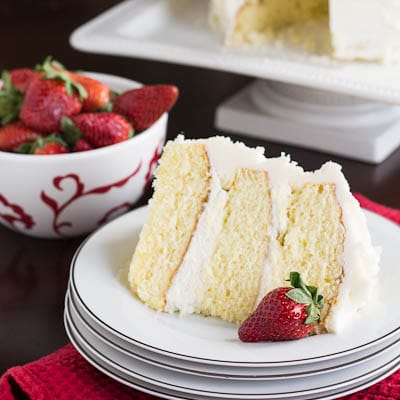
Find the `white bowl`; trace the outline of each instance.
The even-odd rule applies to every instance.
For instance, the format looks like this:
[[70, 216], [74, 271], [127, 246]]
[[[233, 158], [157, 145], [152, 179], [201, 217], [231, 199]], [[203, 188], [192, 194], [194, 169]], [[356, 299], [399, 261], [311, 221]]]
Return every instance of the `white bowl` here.
[[[165, 141], [168, 115], [165, 113], [153, 126], [125, 142], [85, 152], [67, 154], [39, 156], [9, 153], [0, 151], [0, 223], [9, 228], [28, 235], [46, 238], [59, 238], [77, 236], [95, 229], [104, 223], [130, 209], [145, 191], [149, 182]], [[114, 90], [121, 91], [140, 86], [137, 82], [115, 76], [97, 73], [87, 74], [107, 84]]]

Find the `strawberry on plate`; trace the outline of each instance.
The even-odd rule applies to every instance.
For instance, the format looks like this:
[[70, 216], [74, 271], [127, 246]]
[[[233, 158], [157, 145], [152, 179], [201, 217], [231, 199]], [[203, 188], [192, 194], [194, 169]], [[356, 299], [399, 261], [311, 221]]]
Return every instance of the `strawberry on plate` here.
[[308, 335], [320, 318], [320, 309], [324, 307], [323, 296], [319, 295], [316, 287], [306, 285], [302, 280], [298, 272], [290, 272], [290, 282], [293, 287], [283, 287], [275, 289], [268, 293], [263, 299], [252, 314], [243, 322], [238, 331], [239, 339], [245, 342], [272, 341], [292, 340], [302, 338]]
[[54, 133], [46, 137], [36, 139], [34, 142], [21, 144], [16, 150], [17, 152], [26, 154], [45, 155], [61, 154], [68, 153], [68, 148], [67, 143], [63, 140], [59, 134]]
[[131, 125], [123, 116], [113, 113], [83, 113], [70, 118], [64, 117], [62, 120], [62, 130], [67, 141], [70, 145], [74, 145], [80, 139], [84, 138], [95, 147], [102, 147], [121, 142], [126, 140], [133, 135], [133, 130]]
[[148, 128], [161, 117], [164, 112], [168, 112], [173, 106], [178, 98], [179, 92], [178, 87], [171, 85], [151, 85], [127, 91], [118, 96], [115, 100], [113, 107], [113, 111], [127, 117], [132, 123], [135, 131], [142, 131]]
[[20, 145], [25, 142], [32, 141], [42, 136], [39, 132], [30, 128], [25, 125], [20, 121], [18, 121], [6, 125], [0, 128], [0, 150], [7, 151], [12, 151], [16, 149]]

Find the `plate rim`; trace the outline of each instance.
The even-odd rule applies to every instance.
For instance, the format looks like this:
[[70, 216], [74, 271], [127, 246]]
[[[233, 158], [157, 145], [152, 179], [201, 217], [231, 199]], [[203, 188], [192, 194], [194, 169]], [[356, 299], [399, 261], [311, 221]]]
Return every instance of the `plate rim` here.
[[[108, 363], [114, 368], [125, 372], [129, 377], [132, 373], [139, 376], [139, 380], [142, 378], [149, 380], [147, 383], [162, 387], [166, 389], [176, 390], [180, 393], [185, 393], [199, 395], [210, 396], [210, 398], [217, 399], [225, 396], [237, 400], [241, 399], [258, 400], [265, 398], [274, 399], [272, 398], [286, 399], [295, 398], [297, 394], [306, 396], [316, 394], [322, 394], [340, 388], [346, 383], [345, 387], [355, 384], [367, 375], [373, 375], [372, 379], [374, 379], [375, 373], [379, 373], [380, 370], [384, 370], [384, 373], [393, 368], [397, 369], [400, 365], [400, 354], [389, 361], [365, 374], [359, 375], [355, 378], [331, 385], [320, 386], [317, 388], [298, 391], [272, 393], [240, 394], [226, 393], [187, 388], [179, 385], [171, 384], [165, 381], [163, 382], [151, 377], [142, 374], [137, 371], [131, 371], [124, 366], [102, 353], [84, 338], [70, 319], [69, 313], [65, 313], [69, 330], [73, 328], [77, 333], [80, 339], [95, 355], [101, 359], [106, 359], [105, 363]], [[268, 381], [265, 385], [268, 386]]]
[[71, 309], [76, 314], [81, 323], [95, 336], [104, 343], [109, 345], [116, 350], [150, 364], [158, 366], [178, 372], [191, 374], [192, 375], [224, 379], [247, 380], [271, 380], [289, 378], [287, 379], [314, 377], [322, 374], [334, 372], [358, 365], [371, 360], [383, 352], [390, 351], [392, 348], [400, 343], [400, 337], [393, 342], [381, 349], [373, 353], [362, 357], [356, 360], [334, 366], [316, 370], [309, 372], [301, 372], [285, 374], [267, 375], [254, 375], [256, 372], [250, 375], [236, 375], [211, 372], [210, 373], [200, 372], [192, 369], [175, 367], [165, 363], [149, 359], [125, 348], [120, 345], [110, 341], [88, 323], [82, 315], [81, 311], [77, 308], [75, 300], [70, 290], [68, 290], [65, 307], [71, 316]]
[[[182, 396], [170, 395], [156, 390], [150, 389], [146, 387], [141, 384], [133, 383], [125, 378], [117, 375], [117, 379], [115, 379], [115, 373], [111, 371], [102, 365], [98, 365], [97, 361], [93, 361], [92, 356], [85, 353], [80, 346], [75, 344], [73, 340], [69, 338], [76, 349], [81, 355], [88, 362], [94, 367], [111, 378], [116, 380], [123, 384], [136, 389], [142, 390], [147, 393], [161, 395], [160, 397], [172, 398], [182, 400], [192, 400], [191, 398], [183, 397]], [[397, 372], [395, 368], [387, 371], [381, 375], [370, 380], [359, 386], [353, 387], [341, 392], [336, 392], [328, 394], [328, 396], [318, 397], [309, 398], [308, 400], [329, 400], [336, 399], [338, 395], [342, 396], [354, 393], [369, 387], [377, 383], [391, 375], [392, 373]], [[66, 331], [68, 329], [65, 318], [65, 313], [63, 318]], [[167, 396], [175, 396], [173, 397], [165, 397]], [[204, 400], [209, 400], [205, 398], [204, 398]]]

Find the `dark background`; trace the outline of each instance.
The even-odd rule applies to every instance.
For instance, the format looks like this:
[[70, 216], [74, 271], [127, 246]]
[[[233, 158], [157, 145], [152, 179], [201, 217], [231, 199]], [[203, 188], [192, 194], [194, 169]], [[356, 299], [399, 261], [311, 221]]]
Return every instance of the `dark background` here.
[[[220, 102], [233, 94], [251, 80], [247, 77], [209, 70], [166, 63], [120, 57], [87, 54], [76, 51], [70, 47], [68, 39], [71, 31], [119, 1], [99, 0], [41, 1], [25, 0], [15, 1], [7, 0], [0, 3], [0, 30], [1, 46], [0, 69], [31, 66], [41, 61], [48, 55], [52, 55], [69, 68], [116, 74], [146, 83], [174, 83], [180, 88], [181, 96], [170, 117], [168, 136], [172, 138], [182, 131], [189, 137], [204, 137], [217, 133], [213, 126], [214, 110]], [[63, 305], [71, 257], [83, 238], [68, 240], [43, 240], [26, 237], [0, 226], [0, 374], [13, 365], [26, 363], [50, 352], [67, 343], [62, 321]], [[383, 163], [377, 166], [289, 146], [232, 136], [251, 145], [265, 145], [270, 156], [279, 155], [282, 151], [289, 153], [306, 169], [315, 169], [330, 158], [341, 163], [353, 190], [364, 194], [377, 201], [400, 209], [400, 148]], [[141, 201], [146, 202], [150, 192]]]

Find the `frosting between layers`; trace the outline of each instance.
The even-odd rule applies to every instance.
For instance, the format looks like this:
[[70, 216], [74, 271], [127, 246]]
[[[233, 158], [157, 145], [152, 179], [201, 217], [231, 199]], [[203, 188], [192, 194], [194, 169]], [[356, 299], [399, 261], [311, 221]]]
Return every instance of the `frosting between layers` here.
[[[212, 178], [209, 199], [205, 206], [182, 264], [174, 278], [167, 296], [166, 310], [172, 312], [178, 310], [184, 314], [198, 312], [204, 293], [204, 285], [202, 275], [207, 265], [207, 260], [213, 252], [218, 234], [222, 226], [225, 204], [227, 200], [227, 194], [222, 187], [231, 181], [237, 168], [247, 168], [267, 171], [269, 176], [272, 206], [272, 223], [269, 228], [270, 242], [269, 254], [265, 263], [258, 301], [264, 296], [266, 287], [277, 287], [279, 283], [271, 281], [271, 269], [279, 252], [277, 239], [279, 232], [285, 231], [287, 220], [286, 211], [292, 188], [299, 188], [307, 183], [334, 183], [336, 187], [336, 198], [342, 210], [342, 221], [345, 231], [343, 262], [344, 277], [339, 289], [339, 294], [336, 302], [331, 308], [324, 324], [329, 332], [340, 332], [354, 313], [365, 305], [368, 298], [376, 284], [378, 269], [379, 253], [372, 245], [365, 218], [356, 199], [352, 196], [347, 182], [341, 171], [341, 166], [332, 162], [328, 162], [315, 172], [306, 172], [287, 156], [269, 159], [265, 158], [263, 148], [250, 149], [241, 143], [233, 143], [230, 139], [219, 137], [199, 140], [205, 143], [211, 165]], [[184, 137], [178, 137], [177, 141], [183, 141]]]
[[166, 298], [166, 312], [180, 311], [181, 314], [189, 314], [199, 312], [204, 292], [203, 271], [207, 261], [211, 256], [217, 240], [218, 235], [222, 227], [224, 214], [223, 211], [228, 198], [227, 192], [222, 189], [219, 179], [212, 165], [211, 166], [211, 180], [209, 196], [198, 222], [196, 229], [182, 263], [173, 279]]

